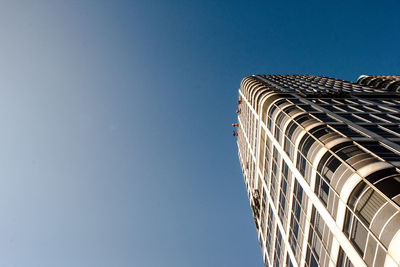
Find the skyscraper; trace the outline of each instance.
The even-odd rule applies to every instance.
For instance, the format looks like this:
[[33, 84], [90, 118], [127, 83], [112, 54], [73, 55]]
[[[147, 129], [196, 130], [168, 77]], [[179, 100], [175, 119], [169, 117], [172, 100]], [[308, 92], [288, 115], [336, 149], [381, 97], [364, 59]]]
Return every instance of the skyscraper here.
[[306, 75], [253, 75], [243, 79], [239, 90], [238, 111], [238, 123], [233, 125], [238, 129], [234, 133], [237, 138], [238, 154], [264, 260], [266, 266], [400, 266], [400, 76], [361, 76], [356, 83], [331, 78]]

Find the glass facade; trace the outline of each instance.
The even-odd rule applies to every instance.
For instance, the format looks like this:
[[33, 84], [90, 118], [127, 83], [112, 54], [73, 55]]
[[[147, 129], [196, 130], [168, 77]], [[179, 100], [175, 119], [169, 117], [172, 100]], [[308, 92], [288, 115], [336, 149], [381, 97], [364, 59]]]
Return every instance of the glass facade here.
[[396, 87], [400, 76], [361, 76], [357, 84], [331, 78], [306, 75], [254, 75], [243, 79], [239, 90], [238, 125], [237, 134], [238, 154], [266, 267], [268, 266], [400, 266], [400, 139], [400, 85]]

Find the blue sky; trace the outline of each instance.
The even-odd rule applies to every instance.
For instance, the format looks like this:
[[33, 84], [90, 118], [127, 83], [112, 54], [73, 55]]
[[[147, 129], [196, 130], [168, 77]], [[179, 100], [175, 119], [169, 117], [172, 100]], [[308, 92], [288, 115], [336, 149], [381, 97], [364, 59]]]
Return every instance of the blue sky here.
[[355, 81], [360, 74], [400, 74], [398, 1], [339, 1], [335, 2], [305, 1], [39, 1], [3, 1], [0, 10], [0, 145], [0, 238], [0, 266], [97, 266], [262, 266], [262, 259], [238, 161], [235, 140], [231, 135], [238, 87], [243, 76], [254, 74], [315, 74]]

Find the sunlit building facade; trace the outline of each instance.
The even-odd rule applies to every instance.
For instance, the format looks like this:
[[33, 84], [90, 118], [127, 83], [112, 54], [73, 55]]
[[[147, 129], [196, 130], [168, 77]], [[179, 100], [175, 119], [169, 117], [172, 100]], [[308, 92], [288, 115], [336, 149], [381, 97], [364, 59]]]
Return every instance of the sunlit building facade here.
[[237, 130], [233, 133], [237, 138], [238, 154], [264, 260], [266, 266], [377, 266], [400, 266], [400, 76], [361, 76], [356, 83], [331, 78], [306, 75], [253, 75], [243, 79], [239, 91]]

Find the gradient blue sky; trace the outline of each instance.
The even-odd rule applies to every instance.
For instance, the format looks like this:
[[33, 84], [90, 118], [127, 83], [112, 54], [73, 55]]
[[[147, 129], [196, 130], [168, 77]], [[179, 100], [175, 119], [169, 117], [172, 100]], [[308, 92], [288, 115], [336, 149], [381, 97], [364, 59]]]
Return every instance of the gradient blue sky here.
[[0, 8], [0, 167], [0, 266], [52, 267], [57, 266], [114, 266], [262, 266], [262, 259], [237, 157], [237, 151], [230, 124], [235, 121], [235, 103], [241, 78], [253, 74], [310, 74], [330, 76], [355, 81], [360, 74], [400, 74], [399, 31], [399, 1], [95, 1], [36, 1], [2, 1]]

